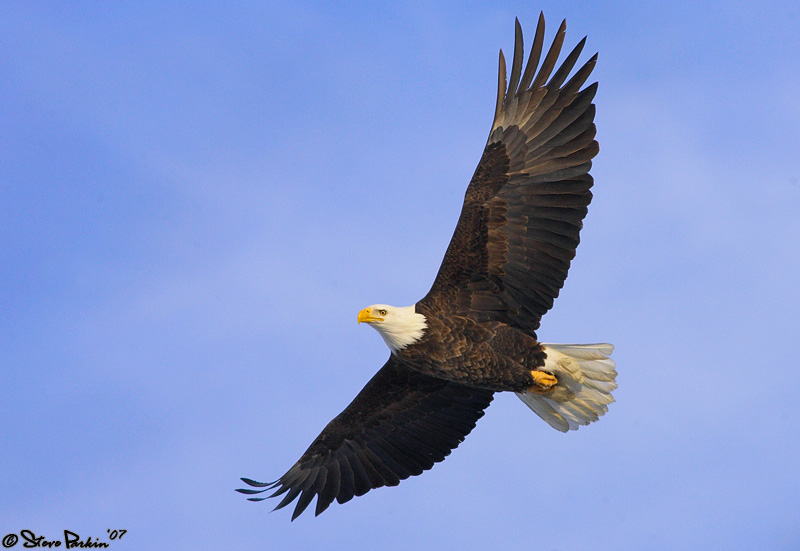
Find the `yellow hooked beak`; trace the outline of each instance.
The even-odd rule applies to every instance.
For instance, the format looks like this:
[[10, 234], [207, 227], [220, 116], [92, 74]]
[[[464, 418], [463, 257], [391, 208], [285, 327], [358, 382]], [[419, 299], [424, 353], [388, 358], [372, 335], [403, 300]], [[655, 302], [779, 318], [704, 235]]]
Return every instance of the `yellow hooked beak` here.
[[371, 308], [365, 308], [359, 312], [358, 317], [358, 323], [365, 322], [369, 323], [372, 322], [384, 321], [383, 317], [373, 315], [373, 312]]

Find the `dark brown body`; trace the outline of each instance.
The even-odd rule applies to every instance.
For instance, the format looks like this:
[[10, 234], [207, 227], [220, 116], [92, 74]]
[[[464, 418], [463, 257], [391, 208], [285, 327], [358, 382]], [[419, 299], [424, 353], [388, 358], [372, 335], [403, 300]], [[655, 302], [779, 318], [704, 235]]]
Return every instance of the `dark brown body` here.
[[442, 318], [423, 304], [416, 304], [416, 311], [426, 316], [428, 328], [420, 341], [394, 353], [395, 357], [402, 363], [427, 375], [454, 382], [494, 391], [524, 391], [534, 383], [531, 371], [544, 365], [545, 353], [535, 338], [518, 329], [497, 321], [479, 322], [467, 316], [451, 316]]

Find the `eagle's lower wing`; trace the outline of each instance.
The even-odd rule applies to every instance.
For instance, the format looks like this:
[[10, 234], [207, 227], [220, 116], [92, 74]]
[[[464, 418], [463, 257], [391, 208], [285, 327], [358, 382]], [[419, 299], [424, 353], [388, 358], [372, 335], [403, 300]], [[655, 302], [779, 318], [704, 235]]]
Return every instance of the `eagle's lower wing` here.
[[561, 25], [538, 73], [534, 76], [542, 51], [544, 19], [540, 16], [532, 50], [523, 75], [522, 31], [517, 21], [515, 48], [510, 80], [507, 88], [505, 62], [501, 50], [497, 107], [491, 133], [479, 164], [467, 190], [460, 218], [432, 288], [421, 302], [430, 309], [439, 309], [484, 320], [502, 321], [531, 332], [538, 328], [541, 316], [550, 309], [564, 282], [579, 241], [579, 233], [591, 199], [592, 178], [588, 173], [598, 149], [595, 134], [593, 99], [597, 83], [580, 90], [595, 65], [596, 54], [565, 83], [583, 47], [584, 38], [572, 51], [551, 77], [564, 39], [565, 23]]
[[[420, 474], [442, 460], [463, 441], [492, 400], [493, 392], [460, 385], [431, 377], [402, 366], [392, 356], [383, 367], [367, 384], [346, 409], [330, 422], [302, 456], [280, 479], [272, 483], [261, 483], [246, 479], [241, 479], [255, 489], [237, 490], [246, 494], [255, 494], [275, 490], [268, 498], [287, 493], [275, 509], [286, 506], [299, 496], [292, 520], [304, 511], [316, 494], [316, 516], [325, 510], [334, 500], [343, 503], [374, 488], [397, 485], [399, 481]], [[250, 500], [261, 500], [267, 497], [254, 497]]]

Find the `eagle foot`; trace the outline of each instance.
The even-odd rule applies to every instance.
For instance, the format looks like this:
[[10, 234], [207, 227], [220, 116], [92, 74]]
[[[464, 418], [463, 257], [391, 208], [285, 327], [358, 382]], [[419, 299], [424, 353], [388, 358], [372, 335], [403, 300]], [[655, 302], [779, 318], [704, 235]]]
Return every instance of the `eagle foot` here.
[[543, 394], [552, 391], [559, 381], [553, 374], [538, 370], [532, 370], [531, 373], [535, 384], [527, 389], [530, 392]]

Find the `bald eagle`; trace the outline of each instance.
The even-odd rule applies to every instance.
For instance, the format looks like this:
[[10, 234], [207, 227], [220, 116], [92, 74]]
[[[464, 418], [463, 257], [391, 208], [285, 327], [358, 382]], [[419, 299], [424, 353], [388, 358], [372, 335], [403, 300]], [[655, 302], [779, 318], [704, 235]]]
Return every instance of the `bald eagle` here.
[[414, 305], [402, 307], [376, 304], [359, 311], [358, 320], [376, 329], [391, 350], [389, 359], [343, 412], [332, 420], [293, 466], [274, 483], [242, 479], [250, 488], [237, 490], [251, 496], [273, 490], [267, 497], [249, 497], [253, 502], [286, 494], [275, 509], [281, 509], [299, 497], [291, 520], [300, 515], [317, 495], [316, 516], [336, 500], [341, 504], [374, 488], [397, 485], [400, 481], [434, 467], [464, 440], [491, 402], [495, 392], [511, 391], [553, 428], [565, 432], [596, 421], [613, 401], [616, 373], [610, 344], [567, 345], [539, 343], [535, 333], [562, 286], [579, 242], [579, 232], [592, 196], [591, 159], [599, 152], [594, 122], [596, 82], [581, 89], [596, 64], [596, 53], [567, 80], [585, 44], [582, 39], [553, 74], [566, 32], [563, 20], [538, 72], [544, 37], [544, 18], [541, 13], [531, 51], [523, 73], [523, 41], [520, 23], [516, 20], [514, 57], [507, 83], [505, 58], [500, 50], [497, 102], [489, 138], [466, 193], [457, 226], [430, 291]]

